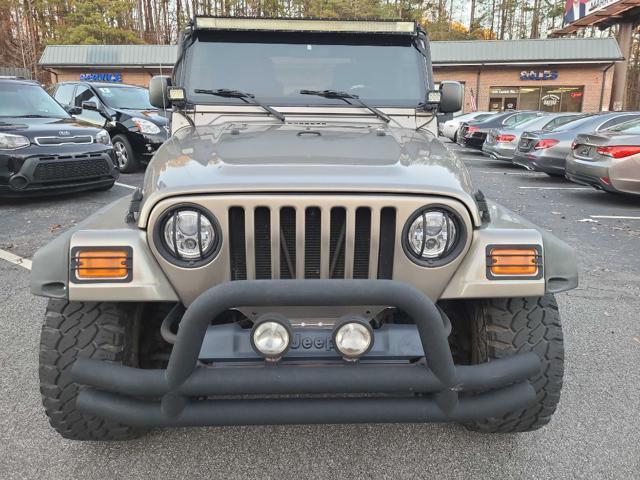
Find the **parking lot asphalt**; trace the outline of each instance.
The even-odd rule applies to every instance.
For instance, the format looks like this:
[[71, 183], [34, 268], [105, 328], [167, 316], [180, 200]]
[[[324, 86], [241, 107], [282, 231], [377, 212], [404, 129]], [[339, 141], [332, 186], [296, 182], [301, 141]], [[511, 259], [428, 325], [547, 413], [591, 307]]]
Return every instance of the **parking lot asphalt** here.
[[[29, 270], [0, 258], [0, 456], [0, 479], [73, 479], [144, 478], [273, 479], [348, 478], [352, 479], [495, 478], [562, 478], [617, 479], [640, 478], [640, 230], [640, 200], [607, 194], [511, 166], [449, 143], [449, 147], [467, 164], [476, 185], [489, 197], [553, 233], [577, 248], [581, 277], [579, 289], [558, 295], [564, 327], [566, 354], [565, 384], [560, 405], [551, 424], [536, 432], [523, 434], [491, 435], [469, 432], [457, 425], [395, 425], [234, 427], [157, 430], [139, 440], [122, 443], [86, 443], [63, 440], [49, 427], [39, 400], [37, 364], [39, 331], [46, 300], [29, 295]], [[0, 201], [0, 252], [30, 259], [39, 247], [107, 203], [129, 193], [142, 182], [142, 174], [124, 175], [111, 191], [53, 198]]]

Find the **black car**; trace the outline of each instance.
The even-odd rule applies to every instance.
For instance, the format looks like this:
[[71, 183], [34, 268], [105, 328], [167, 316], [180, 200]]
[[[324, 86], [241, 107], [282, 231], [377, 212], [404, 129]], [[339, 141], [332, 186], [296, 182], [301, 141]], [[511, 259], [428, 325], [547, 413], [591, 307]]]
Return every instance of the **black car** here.
[[538, 115], [542, 115], [542, 112], [530, 111], [510, 111], [493, 115], [488, 118], [476, 121], [465, 122], [460, 125], [457, 136], [459, 144], [478, 149], [482, 149], [483, 144], [490, 130], [496, 128], [503, 128], [511, 126]]
[[108, 133], [103, 129], [94, 127], [74, 119], [37, 83], [27, 80], [0, 79], [0, 196], [34, 195], [55, 192], [64, 193], [74, 191], [93, 189], [110, 189], [119, 175], [114, 151]]
[[79, 81], [77, 82], [65, 82], [55, 85], [52, 92], [53, 96], [77, 118], [107, 130], [111, 137], [121, 172], [129, 173], [138, 170], [142, 161], [148, 161], [157, 149], [168, 137], [168, 119], [149, 103], [147, 89], [131, 85], [111, 83], [87, 82]]

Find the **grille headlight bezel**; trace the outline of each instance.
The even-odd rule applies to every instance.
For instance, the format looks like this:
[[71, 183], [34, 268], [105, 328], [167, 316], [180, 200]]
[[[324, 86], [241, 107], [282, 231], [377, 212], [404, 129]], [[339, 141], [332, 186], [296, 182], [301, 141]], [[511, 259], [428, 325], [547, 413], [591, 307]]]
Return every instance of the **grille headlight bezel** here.
[[[222, 232], [218, 221], [214, 215], [202, 206], [189, 203], [182, 203], [173, 206], [164, 211], [159, 217], [154, 228], [153, 235], [154, 243], [158, 251], [164, 259], [175, 265], [186, 268], [196, 268], [210, 263], [219, 253], [222, 242]], [[210, 224], [213, 236], [212, 243], [200, 251], [202, 253], [195, 258], [190, 258], [180, 255], [180, 250], [177, 246], [177, 244], [169, 245], [165, 233], [167, 226], [171, 224], [172, 229], [177, 228], [177, 222], [181, 212], [194, 212], [200, 215], [200, 223], [204, 218]], [[201, 234], [196, 233], [194, 237], [198, 245], [202, 245]], [[172, 234], [168, 237], [172, 238]]]
[[[432, 204], [421, 207], [409, 216], [403, 228], [402, 235], [402, 245], [405, 253], [409, 259], [420, 266], [433, 268], [447, 265], [460, 255], [467, 241], [467, 231], [465, 223], [461, 215], [455, 210], [447, 205], [439, 204]], [[413, 249], [409, 235], [413, 224], [419, 219], [430, 212], [438, 212], [446, 216], [453, 226], [455, 237], [451, 241], [447, 240], [447, 243], [442, 254], [433, 258], [425, 258]], [[423, 237], [423, 242], [427, 241]]]

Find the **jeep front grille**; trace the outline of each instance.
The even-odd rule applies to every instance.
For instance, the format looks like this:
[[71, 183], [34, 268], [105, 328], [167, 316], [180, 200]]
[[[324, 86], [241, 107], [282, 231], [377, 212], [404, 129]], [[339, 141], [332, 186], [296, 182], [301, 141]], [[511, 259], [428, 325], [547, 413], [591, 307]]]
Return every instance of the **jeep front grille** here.
[[271, 208], [262, 206], [254, 208], [230, 207], [228, 219], [230, 275], [232, 280], [258, 279], [292, 279], [296, 278], [315, 279], [323, 278], [342, 279], [392, 278], [396, 224], [396, 213], [394, 207], [354, 207], [338, 206], [323, 208], [312, 206]]

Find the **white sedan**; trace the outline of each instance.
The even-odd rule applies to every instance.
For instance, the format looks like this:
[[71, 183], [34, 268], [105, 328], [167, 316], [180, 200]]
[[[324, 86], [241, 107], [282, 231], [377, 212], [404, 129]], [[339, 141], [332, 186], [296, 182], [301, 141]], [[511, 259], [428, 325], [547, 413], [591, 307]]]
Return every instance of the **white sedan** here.
[[482, 120], [494, 114], [494, 112], [472, 112], [463, 114], [446, 121], [439, 126], [440, 135], [444, 136], [455, 142], [457, 141], [457, 132], [459, 127], [462, 122], [466, 122], [474, 120]]

